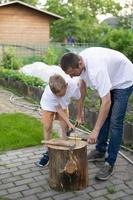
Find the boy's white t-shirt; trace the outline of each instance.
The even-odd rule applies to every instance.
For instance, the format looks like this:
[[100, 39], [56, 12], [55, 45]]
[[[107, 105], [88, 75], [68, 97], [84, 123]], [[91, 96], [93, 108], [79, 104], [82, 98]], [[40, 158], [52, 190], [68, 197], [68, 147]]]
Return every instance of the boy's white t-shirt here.
[[68, 79], [66, 82], [68, 83], [66, 92], [64, 96], [62, 97], [58, 97], [52, 93], [51, 89], [50, 89], [49, 85], [46, 86], [40, 102], [41, 107], [42, 109], [47, 111], [56, 112], [56, 108], [54, 108], [58, 105], [59, 105], [63, 108], [61, 109], [66, 109], [70, 103], [71, 98], [76, 100], [80, 99], [81, 95], [80, 90], [76, 82], [71, 79]]
[[133, 83], [133, 65], [130, 60], [120, 52], [110, 49], [99, 47], [93, 47], [86, 49], [80, 53], [81, 58], [82, 57], [85, 64], [85, 70], [83, 70], [80, 76], [85, 82], [87, 86], [97, 90], [99, 94], [100, 97], [104, 97], [110, 90], [115, 89], [123, 89], [128, 87], [132, 85]]

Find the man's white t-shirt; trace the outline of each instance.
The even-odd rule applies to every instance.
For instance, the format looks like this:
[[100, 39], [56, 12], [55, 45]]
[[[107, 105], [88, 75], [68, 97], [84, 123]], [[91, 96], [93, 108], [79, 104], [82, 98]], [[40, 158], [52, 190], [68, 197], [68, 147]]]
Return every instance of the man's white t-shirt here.
[[86, 49], [79, 54], [82, 57], [85, 64], [85, 70], [83, 70], [80, 76], [85, 82], [87, 87], [91, 87], [92, 89], [96, 89], [98, 92], [100, 97], [104, 97], [110, 90], [115, 89], [123, 89], [128, 87], [132, 85], [133, 83], [133, 65], [129, 59], [121, 53], [117, 51], [110, 49], [99, 47], [93, 47]]
[[49, 85], [46, 86], [40, 102], [41, 107], [42, 109], [47, 111], [56, 112], [56, 108], [54, 108], [58, 105], [59, 105], [63, 108], [61, 109], [66, 109], [70, 103], [70, 100], [73, 99], [77, 100], [80, 99], [81, 95], [80, 90], [76, 82], [71, 79], [68, 79], [66, 82], [68, 83], [66, 92], [64, 96], [62, 97], [58, 97], [52, 93], [51, 89], [50, 89]]

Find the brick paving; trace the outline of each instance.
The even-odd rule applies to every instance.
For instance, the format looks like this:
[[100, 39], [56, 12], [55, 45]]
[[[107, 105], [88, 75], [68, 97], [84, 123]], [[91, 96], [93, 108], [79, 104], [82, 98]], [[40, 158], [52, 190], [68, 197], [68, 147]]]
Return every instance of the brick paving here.
[[[123, 158], [119, 154], [114, 172], [108, 181], [96, 181], [94, 177], [99, 168], [102, 164], [94, 163], [88, 163], [89, 167], [88, 166], [89, 182], [89, 186], [83, 190], [71, 192], [59, 192], [55, 191], [50, 188], [48, 183], [49, 169], [48, 167], [44, 168], [39, 168], [34, 164], [40, 157], [44, 150], [44, 146], [35, 146], [35, 147], [16, 150], [6, 152], [0, 155], [0, 199], [23, 200], [78, 200], [87, 200], [91, 199], [98, 200], [129, 200], [133, 199], [133, 166]], [[39, 112], [27, 109], [27, 108], [12, 104], [10, 100], [12, 93], [0, 87], [0, 113], [5, 112], [23, 112], [40, 118]], [[54, 130], [59, 130], [59, 126], [58, 123], [54, 123]], [[88, 152], [95, 146], [91, 146], [88, 145]], [[23, 100], [24, 104], [27, 102]], [[133, 157], [133, 155], [130, 156]]]

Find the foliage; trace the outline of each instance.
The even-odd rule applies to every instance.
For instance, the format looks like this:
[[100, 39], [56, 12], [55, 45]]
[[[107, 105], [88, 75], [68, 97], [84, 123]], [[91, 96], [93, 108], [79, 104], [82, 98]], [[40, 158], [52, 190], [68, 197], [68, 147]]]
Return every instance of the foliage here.
[[[94, 35], [95, 26], [97, 25], [97, 20], [96, 15], [98, 14], [105, 13], [109, 11], [113, 14], [117, 15], [118, 11], [121, 9], [120, 5], [113, 0], [92, 0], [83, 0], [85, 1], [79, 0], [70, 0], [66, 3], [65, 4], [63, 0], [60, 1], [56, 0], [47, 0], [47, 2], [45, 6], [45, 9], [50, 10], [48, 11], [54, 12], [64, 17], [64, 19], [55, 21], [51, 24], [52, 37], [54, 41], [62, 41], [63, 43], [64, 38], [70, 35], [72, 35], [76, 40], [76, 42], [87, 42], [89, 37], [93, 38], [92, 37], [92, 35]], [[61, 30], [66, 30], [64, 31]]]
[[[43, 139], [43, 127], [41, 122], [35, 118], [22, 113], [2, 113], [4, 114], [0, 114], [0, 136], [1, 140], [0, 145], [0, 151], [15, 149], [32, 146], [41, 144], [41, 140]], [[56, 137], [58, 136], [54, 132], [53, 136]]]
[[[78, 13], [83, 19], [86, 14], [91, 16], [96, 17], [97, 14], [104, 14], [109, 12], [115, 15], [116, 15], [121, 8], [120, 4], [115, 2], [114, 0], [83, 0], [85, 1], [79, 0], [69, 0], [65, 3], [64, 4], [64, 0], [59, 0], [61, 1], [55, 0], [47, 0], [46, 5], [45, 3], [45, 8], [50, 11], [61, 15], [65, 17], [70, 17], [75, 14], [76, 13]], [[56, 7], [56, 11], [55, 9]], [[71, 13], [71, 16], [70, 15]]]
[[34, 62], [38, 62], [41, 61], [39, 62], [43, 61], [42, 56], [33, 55], [35, 56], [32, 55], [30, 56], [22, 56], [21, 55], [20, 60], [23, 66], [27, 64], [30, 64]]
[[[37, 4], [38, 0], [20, 0], [21, 2], [33, 5], [34, 6]], [[1, 3], [5, 3], [12, 2], [12, 0], [1, 0]]]
[[[128, 123], [133, 124], [133, 115], [129, 112], [127, 112], [125, 117], [125, 121]], [[132, 111], [132, 113], [133, 113], [133, 112]]]
[[112, 194], [116, 192], [116, 191], [115, 187], [111, 186], [109, 187], [107, 187], [107, 189], [108, 193]]
[[131, 25], [132, 21], [131, 23], [132, 19], [132, 15], [127, 15], [119, 17], [119, 22], [120, 20], [119, 27], [123, 27], [125, 29], [131, 29]]
[[65, 48], [58, 48], [53, 46], [49, 46], [48, 49], [47, 49], [45, 54], [43, 58], [43, 62], [49, 65], [58, 65], [59, 64], [59, 60], [62, 55], [64, 54], [65, 50]]
[[101, 44], [105, 45], [105, 46], [119, 51], [126, 55], [132, 62], [133, 60], [133, 46], [130, 45], [133, 44], [133, 34], [131, 30], [126, 30], [122, 28], [118, 29], [109, 29], [111, 30], [107, 32], [104, 36], [105, 37], [101, 37]]
[[129, 101], [133, 108], [133, 94], [132, 94], [129, 99]]
[[100, 100], [99, 96], [96, 92], [96, 91], [89, 88], [87, 88], [87, 91], [85, 99], [85, 107], [88, 107], [89, 105], [89, 109], [95, 111], [99, 111], [100, 105]]
[[6, 66], [5, 67], [5, 68], [10, 69], [19, 69], [22, 65], [22, 64], [18, 58], [16, 57], [15, 53], [12, 48], [10, 48], [5, 52], [4, 53], [2, 61], [2, 65]]
[[28, 76], [22, 73], [17, 72], [15, 71], [2, 68], [0, 68], [0, 78], [11, 78], [17, 81], [17, 80], [22, 82], [26, 84], [27, 85], [38, 87], [43, 87], [47, 84], [45, 83], [40, 79], [36, 77], [34, 77]]

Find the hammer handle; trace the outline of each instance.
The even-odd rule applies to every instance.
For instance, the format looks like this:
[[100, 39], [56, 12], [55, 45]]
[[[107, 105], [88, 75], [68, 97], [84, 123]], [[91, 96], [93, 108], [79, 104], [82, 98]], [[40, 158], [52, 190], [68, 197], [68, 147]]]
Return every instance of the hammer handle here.
[[[76, 140], [85, 141], [87, 142], [87, 139], [85, 138], [76, 137]], [[67, 138], [70, 139], [75, 140], [75, 137], [71, 136]]]

